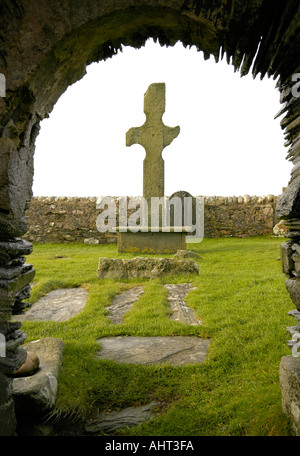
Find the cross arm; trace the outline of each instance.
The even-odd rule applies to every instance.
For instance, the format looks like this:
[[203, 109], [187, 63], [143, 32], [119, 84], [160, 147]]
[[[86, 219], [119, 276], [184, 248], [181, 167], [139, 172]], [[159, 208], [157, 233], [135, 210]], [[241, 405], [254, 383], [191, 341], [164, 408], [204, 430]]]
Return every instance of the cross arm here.
[[172, 127], [164, 126], [163, 143], [163, 147], [165, 147], [169, 145], [173, 140], [174, 139], [178, 136], [180, 131], [180, 127], [179, 126], [175, 127]]
[[126, 146], [130, 146], [134, 144], [141, 144], [141, 131], [140, 127], [133, 127], [128, 130], [126, 134]]

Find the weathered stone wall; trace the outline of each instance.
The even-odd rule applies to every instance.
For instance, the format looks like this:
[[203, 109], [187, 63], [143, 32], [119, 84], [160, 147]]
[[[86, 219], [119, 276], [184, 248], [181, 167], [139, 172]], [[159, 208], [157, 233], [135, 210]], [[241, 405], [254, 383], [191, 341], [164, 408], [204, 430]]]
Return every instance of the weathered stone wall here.
[[205, 237], [218, 237], [222, 236], [245, 237], [271, 234], [274, 226], [277, 222], [275, 215], [275, 209], [277, 197], [271, 195], [265, 196], [253, 196], [245, 195], [244, 197], [240, 196], [226, 197], [205, 197], [204, 224], [204, 229]]
[[75, 197], [38, 197], [32, 199], [30, 206], [26, 213], [28, 217], [29, 229], [24, 237], [32, 242], [42, 243], [47, 242], [56, 242], [60, 243], [73, 242], [84, 242], [85, 239], [96, 239], [100, 243], [115, 242], [115, 235], [108, 233], [103, 234], [98, 231], [96, 227], [96, 220], [101, 211], [96, 209], [96, 197], [83, 198]]
[[[30, 206], [26, 213], [29, 223], [29, 229], [24, 238], [35, 243], [55, 242], [59, 243], [74, 242], [88, 242], [105, 243], [116, 242], [117, 238], [115, 233], [100, 233], [96, 227], [96, 219], [102, 210], [96, 208], [97, 197], [37, 197], [32, 199]], [[274, 214], [277, 197], [270, 195], [264, 197], [250, 196], [238, 197], [205, 197], [204, 212], [204, 229], [205, 237], [219, 237], [223, 236], [244, 237], [271, 234], [273, 226], [276, 222]], [[118, 198], [115, 196], [116, 207], [118, 207]]]

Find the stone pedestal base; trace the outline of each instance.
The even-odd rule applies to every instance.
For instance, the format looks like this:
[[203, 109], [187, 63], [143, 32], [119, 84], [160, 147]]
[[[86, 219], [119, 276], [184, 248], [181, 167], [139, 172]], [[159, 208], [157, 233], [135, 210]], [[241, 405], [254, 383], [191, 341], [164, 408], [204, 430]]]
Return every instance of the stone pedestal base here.
[[156, 254], [172, 254], [178, 252], [176, 251], [186, 249], [186, 232], [165, 232], [161, 231], [157, 232], [142, 232], [140, 231], [135, 233], [129, 232], [118, 232], [118, 251], [121, 252]]

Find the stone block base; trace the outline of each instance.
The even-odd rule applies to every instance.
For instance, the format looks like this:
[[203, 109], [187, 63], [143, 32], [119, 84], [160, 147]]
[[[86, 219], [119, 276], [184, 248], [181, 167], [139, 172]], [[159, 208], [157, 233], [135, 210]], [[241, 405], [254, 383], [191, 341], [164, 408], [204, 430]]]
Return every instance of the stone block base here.
[[62, 360], [64, 345], [60, 339], [52, 338], [45, 338], [22, 345], [26, 350], [35, 353], [38, 357], [40, 361], [40, 368], [33, 375], [15, 378], [13, 380], [13, 386], [12, 391], [15, 404], [17, 419], [26, 420], [40, 418], [46, 415], [54, 406], [56, 399], [58, 383], [57, 379]]
[[154, 254], [172, 254], [178, 252], [176, 251], [186, 249], [186, 233], [180, 232], [142, 232], [140, 231], [135, 233], [129, 232], [118, 232], [118, 251], [121, 252], [141, 253]]
[[286, 356], [282, 358], [280, 365], [280, 382], [282, 398], [282, 405], [284, 413], [288, 416], [291, 421], [294, 430], [296, 435], [299, 436], [300, 434], [300, 359], [292, 356]]

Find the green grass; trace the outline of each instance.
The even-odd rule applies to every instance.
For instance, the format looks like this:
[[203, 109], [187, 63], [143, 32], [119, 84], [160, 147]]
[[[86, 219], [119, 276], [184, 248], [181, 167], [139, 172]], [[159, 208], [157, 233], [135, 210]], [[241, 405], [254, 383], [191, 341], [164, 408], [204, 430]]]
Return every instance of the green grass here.
[[[289, 355], [287, 327], [294, 323], [286, 313], [294, 308], [286, 291], [280, 261], [276, 261], [280, 254], [281, 239], [263, 237], [243, 239], [204, 239], [202, 243], [187, 246], [201, 256], [198, 260], [200, 268], [200, 276], [184, 276], [151, 280], [98, 280], [96, 273], [99, 256], [133, 258], [133, 254], [118, 254], [116, 245], [105, 246], [76, 244], [72, 245], [60, 244], [34, 245], [34, 252], [27, 259], [36, 269], [35, 285], [32, 290], [31, 303], [55, 288], [84, 286], [89, 292], [88, 302], [82, 312], [68, 322], [24, 322], [23, 329], [28, 336], [27, 341], [45, 337], [59, 337], [65, 344], [63, 363], [60, 373], [58, 394], [55, 412], [58, 416], [66, 414], [84, 419], [97, 410], [110, 410], [128, 406], [145, 404], [153, 400], [162, 404], [153, 419], [137, 427], [121, 431], [118, 435], [219, 436], [280, 436], [293, 435], [289, 423], [282, 411], [279, 378], [279, 366], [282, 356]], [[128, 365], [96, 359], [95, 354], [99, 349], [97, 338], [118, 335], [194, 335], [211, 339], [209, 356], [203, 364], [180, 367]], [[198, 327], [189, 327], [169, 319], [170, 312], [164, 283], [179, 283], [191, 280], [197, 288], [188, 295], [187, 301], [204, 323]], [[112, 325], [107, 317], [106, 307], [116, 294], [141, 283], [145, 286], [145, 292], [120, 325]]]

